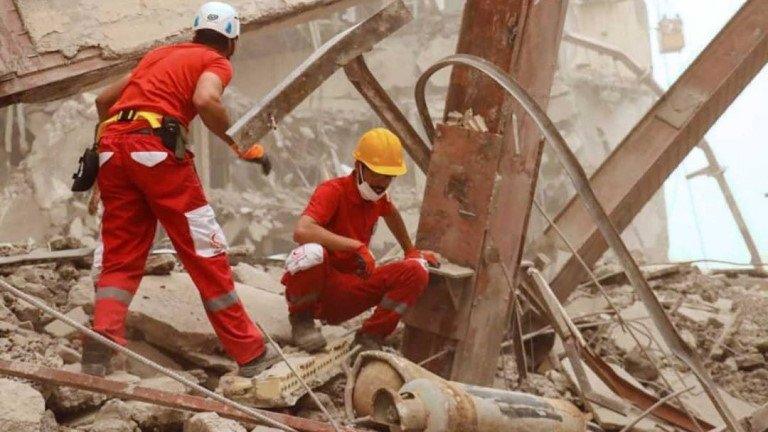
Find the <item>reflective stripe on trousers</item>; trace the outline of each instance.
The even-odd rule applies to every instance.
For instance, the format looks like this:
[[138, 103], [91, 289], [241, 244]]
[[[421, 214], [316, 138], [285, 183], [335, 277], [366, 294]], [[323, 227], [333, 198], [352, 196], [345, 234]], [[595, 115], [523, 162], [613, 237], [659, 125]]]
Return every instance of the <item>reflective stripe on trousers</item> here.
[[238, 303], [239, 303], [239, 298], [235, 290], [230, 292], [204, 301], [204, 306], [207, 311], [212, 313], [220, 311]]
[[132, 293], [123, 289], [116, 287], [102, 287], [96, 289], [95, 300], [98, 301], [98, 300], [113, 299], [118, 301], [128, 306], [131, 302], [133, 297]]
[[403, 315], [407, 310], [409, 306], [405, 303], [395, 301], [385, 296], [380, 303], [379, 306], [384, 309], [392, 311], [398, 314]]

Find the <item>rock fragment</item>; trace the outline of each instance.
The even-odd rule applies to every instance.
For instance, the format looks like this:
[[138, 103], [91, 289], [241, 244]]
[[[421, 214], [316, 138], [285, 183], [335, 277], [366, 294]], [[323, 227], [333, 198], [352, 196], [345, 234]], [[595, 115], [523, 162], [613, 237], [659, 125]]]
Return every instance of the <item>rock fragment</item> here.
[[27, 432], [38, 432], [42, 429], [45, 410], [45, 402], [42, 395], [30, 385], [25, 383], [10, 380], [4, 378], [0, 378], [0, 431]]
[[247, 432], [247, 430], [241, 425], [233, 420], [221, 418], [217, 413], [201, 413], [193, 416], [184, 424], [183, 432]]

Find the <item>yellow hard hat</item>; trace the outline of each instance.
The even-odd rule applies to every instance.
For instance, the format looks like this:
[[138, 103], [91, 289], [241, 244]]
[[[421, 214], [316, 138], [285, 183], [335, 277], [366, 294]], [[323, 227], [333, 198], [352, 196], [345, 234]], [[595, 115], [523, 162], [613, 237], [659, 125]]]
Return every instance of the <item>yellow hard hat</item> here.
[[400, 139], [388, 129], [384, 128], [374, 128], [363, 134], [358, 143], [354, 153], [355, 160], [360, 161], [373, 171], [380, 174], [392, 176], [399, 176], [407, 173], [407, 168], [405, 164], [402, 146]]

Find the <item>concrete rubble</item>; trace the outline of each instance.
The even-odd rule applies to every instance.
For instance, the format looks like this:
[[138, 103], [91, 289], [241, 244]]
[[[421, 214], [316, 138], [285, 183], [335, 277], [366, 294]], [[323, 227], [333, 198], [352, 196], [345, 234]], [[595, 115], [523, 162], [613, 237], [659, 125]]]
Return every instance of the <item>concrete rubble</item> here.
[[30, 385], [23, 383], [0, 378], [0, 430], [6, 431], [23, 432], [37, 432], [41, 430], [45, 408], [45, 402], [42, 395]]
[[[347, 173], [354, 137], [380, 123], [347, 84], [334, 77], [319, 91], [327, 94], [309, 100], [278, 125], [279, 136], [264, 137], [278, 170], [269, 179], [253, 175], [253, 170], [211, 145], [205, 191], [231, 246], [230, 256], [237, 292], [251, 317], [291, 354], [290, 331], [280, 263], [263, 258], [294, 247], [291, 229], [317, 182]], [[689, 265], [644, 266], [644, 272], [686, 343], [706, 356], [707, 366], [728, 405], [739, 418], [768, 403], [768, 278], [749, 274], [704, 271]], [[92, 130], [81, 125], [95, 123], [94, 94], [88, 92], [69, 99], [27, 107], [27, 130], [33, 138], [23, 161], [0, 178], [0, 242], [0, 257], [97, 246], [100, 218], [88, 213], [88, 196], [69, 192], [70, 175], [83, 143], [90, 142]], [[690, 387], [680, 398], [685, 408], [714, 425], [722, 424], [689, 369], [672, 359], [646, 309], [616, 264], [605, 264], [595, 270], [608, 295], [606, 299], [593, 284], [583, 285], [563, 304], [593, 350], [622, 378], [656, 398]], [[227, 382], [257, 388], [245, 379], [232, 379], [237, 365], [225, 355], [209, 323], [196, 289], [174, 254], [164, 250], [149, 256], [144, 278], [129, 310], [128, 348], [209, 388], [226, 394]], [[209, 413], [196, 414], [136, 401], [124, 401], [90, 391], [0, 378], [0, 431], [91, 432], [248, 432], [247, 425]], [[158, 15], [137, 38], [124, 38], [150, 6], [134, 1], [107, 7], [96, 1], [16, 0], [36, 48], [41, 52], [60, 52], [70, 57], [89, 47], [98, 47], [105, 56], [121, 56], [182, 33], [192, 6], [182, 0], [165, 0]], [[615, 119], [644, 112], [650, 102], [648, 93], [613, 67], [604, 67], [569, 47], [553, 88], [550, 114], [590, 171], [632, 125]], [[81, 343], [78, 332], [12, 296], [0, 295], [0, 358], [77, 372], [81, 369]], [[394, 99], [413, 117], [411, 79], [454, 48], [459, 16], [456, 9], [447, 20], [437, 13], [413, 22], [417, 32], [406, 29], [368, 54], [370, 64]], [[637, 411], [618, 412], [583, 399], [572, 365], [558, 340], [551, 356], [519, 383], [513, 352], [503, 352], [493, 386], [568, 402], [589, 417], [594, 430], [617, 431], [629, 424]], [[93, 313], [94, 291], [90, 259], [0, 267], [0, 278], [87, 326]], [[664, 257], [668, 245], [662, 197], [660, 193], [627, 232], [635, 251], [647, 238], [646, 259]], [[109, 379], [186, 395], [190, 390], [134, 360], [117, 355]], [[538, 198], [551, 215], [569, 199], [571, 188], [553, 156], [544, 151]], [[337, 420], [350, 423], [355, 417], [343, 408], [346, 377], [337, 369], [310, 383]], [[416, 228], [424, 180], [422, 174], [414, 171], [390, 191], [410, 229]], [[260, 22], [260, 17], [284, 13], [286, 8], [310, 8], [330, 0], [309, 0], [249, 2], [235, 0], [246, 21]], [[263, 84], [244, 79], [231, 86], [223, 99], [235, 118], [255, 103], [247, 95], [264, 94]], [[325, 421], [324, 416], [302, 391], [286, 395], [277, 384], [267, 382], [288, 413]], [[278, 69], [307, 54], [300, 49], [289, 52], [291, 62], [270, 52], [287, 41], [306, 43], [304, 28], [274, 38], [279, 42], [256, 54]], [[448, 113], [448, 123], [487, 133], [484, 117], [469, 111]], [[428, 100], [434, 114], [441, 109], [448, 76], [435, 78]], [[378, 258], [397, 248], [394, 240], [380, 229], [374, 235], [372, 249]], [[589, 369], [586, 380], [600, 396], [622, 400]], [[631, 429], [638, 431], [679, 430], [648, 416]], [[237, 67], [252, 66], [253, 75], [283, 76], [282, 72], [254, 64], [244, 52]], [[561, 243], [529, 246], [550, 253], [558, 262], [571, 255]], [[337, 338], [355, 328], [359, 319], [340, 327], [324, 326], [324, 334]], [[290, 374], [284, 364], [262, 376], [280, 381]], [[345, 17], [323, 20], [323, 33], [347, 23]], [[585, 33], [594, 17], [586, 12], [573, 26]], [[598, 124], [601, 115], [620, 125], [604, 131]], [[552, 335], [544, 332], [524, 335], [527, 344]], [[295, 364], [310, 368], [313, 358], [299, 353]], [[159, 236], [154, 249], [171, 248], [168, 240]], [[630, 324], [636, 338], [618, 324], [617, 315]], [[397, 333], [386, 348], [397, 351], [400, 337]], [[594, 152], [590, 142], [603, 142], [605, 152]], [[269, 432], [277, 429], [258, 426], [250, 432]]]

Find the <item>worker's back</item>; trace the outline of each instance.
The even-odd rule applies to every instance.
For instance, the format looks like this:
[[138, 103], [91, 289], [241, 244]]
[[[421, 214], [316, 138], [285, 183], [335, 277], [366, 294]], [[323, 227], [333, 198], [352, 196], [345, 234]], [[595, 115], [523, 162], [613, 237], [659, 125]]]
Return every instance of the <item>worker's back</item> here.
[[130, 81], [115, 104], [111, 107], [110, 116], [125, 109], [141, 109], [176, 118], [185, 126], [197, 115], [192, 99], [199, 78], [204, 71], [210, 71], [219, 76], [225, 88], [232, 78], [232, 68], [229, 60], [213, 48], [197, 43], [183, 43], [158, 48], [147, 53], [132, 72]]

